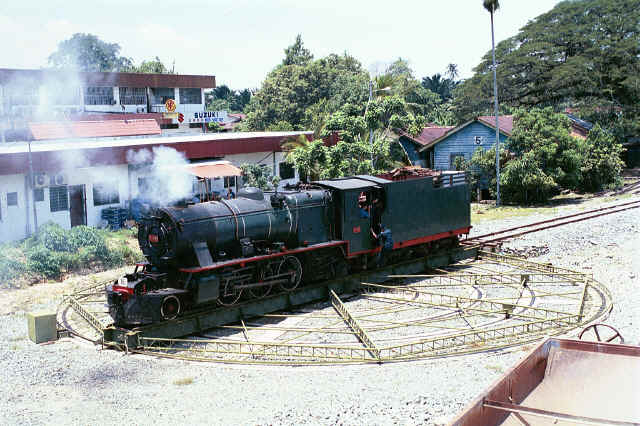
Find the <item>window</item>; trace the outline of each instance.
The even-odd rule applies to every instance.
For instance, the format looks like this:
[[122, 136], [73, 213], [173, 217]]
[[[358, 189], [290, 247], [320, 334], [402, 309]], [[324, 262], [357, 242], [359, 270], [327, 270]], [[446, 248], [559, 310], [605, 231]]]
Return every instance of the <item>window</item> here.
[[18, 205], [18, 201], [17, 192], [9, 192], [11, 193], [7, 193], [7, 206], [16, 206]]
[[94, 206], [99, 206], [103, 205], [119, 203], [119, 194], [118, 187], [116, 182], [108, 182], [110, 183], [93, 184], [93, 192]]
[[228, 177], [224, 177], [224, 188], [228, 188], [230, 187], [234, 188], [235, 186], [236, 180], [236, 176], [226, 176]]
[[201, 92], [201, 88], [179, 88], [179, 95], [181, 104], [202, 104]]
[[464, 153], [451, 153], [450, 156], [450, 170], [456, 170], [456, 160], [457, 158], [461, 158], [461, 160], [465, 160], [465, 156]]
[[34, 191], [33, 195], [34, 199], [36, 202], [40, 202], [44, 201], [44, 189], [42, 188], [35, 188]]
[[151, 89], [153, 97], [152, 98], [152, 103], [155, 105], [164, 105], [168, 99], [175, 99], [175, 92], [173, 88], [166, 88], [160, 87], [158, 88], [153, 88]]
[[101, 86], [90, 86], [85, 88], [84, 105], [111, 105], [115, 104], [115, 101], [113, 93], [113, 87]]
[[279, 175], [281, 179], [291, 179], [295, 177], [295, 170], [292, 164], [286, 162], [282, 162], [280, 163], [279, 164]]
[[52, 186], [49, 188], [50, 200], [50, 208], [51, 212], [63, 211], [68, 210], [68, 192], [66, 184], [61, 186]]
[[121, 105], [146, 105], [146, 89], [143, 87], [119, 87], [119, 97]]

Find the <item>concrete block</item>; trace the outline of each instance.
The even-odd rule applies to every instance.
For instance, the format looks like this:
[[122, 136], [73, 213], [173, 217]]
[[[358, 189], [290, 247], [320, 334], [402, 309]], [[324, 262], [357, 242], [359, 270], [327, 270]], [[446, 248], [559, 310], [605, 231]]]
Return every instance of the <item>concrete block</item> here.
[[52, 341], [57, 339], [57, 335], [56, 316], [55, 312], [34, 312], [27, 314], [28, 326], [28, 331], [30, 340], [37, 344], [45, 342]]

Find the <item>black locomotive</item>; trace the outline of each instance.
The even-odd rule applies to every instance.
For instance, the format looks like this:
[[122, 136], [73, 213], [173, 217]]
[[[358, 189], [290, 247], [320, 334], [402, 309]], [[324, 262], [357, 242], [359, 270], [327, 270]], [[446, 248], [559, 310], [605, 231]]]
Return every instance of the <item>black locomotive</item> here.
[[469, 191], [463, 172], [399, 181], [393, 181], [370, 176], [361, 176], [316, 182], [277, 192], [264, 192], [253, 187], [239, 190], [236, 199], [156, 209], [139, 223], [138, 242], [148, 262], [137, 265], [134, 273], [126, 275], [107, 287], [109, 311], [117, 326], [139, 325], [172, 319], [193, 308], [209, 304], [233, 305], [243, 298], [264, 298], [275, 288], [281, 291], [292, 291], [300, 285], [343, 275], [379, 264], [382, 247], [378, 238], [383, 226], [393, 235], [393, 246], [387, 245], [385, 256], [388, 260], [427, 253], [436, 246], [456, 243], [459, 235], [468, 233], [470, 228]]

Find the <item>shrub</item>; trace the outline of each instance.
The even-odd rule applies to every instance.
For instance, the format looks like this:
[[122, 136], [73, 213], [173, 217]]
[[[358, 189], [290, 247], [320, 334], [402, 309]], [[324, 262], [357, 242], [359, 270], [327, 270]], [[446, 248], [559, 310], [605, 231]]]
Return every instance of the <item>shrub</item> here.
[[69, 233], [56, 223], [48, 222], [41, 226], [32, 238], [38, 243], [43, 244], [45, 248], [54, 251], [70, 251], [68, 234]]
[[26, 254], [27, 260], [27, 267], [29, 271], [42, 275], [47, 278], [53, 278], [57, 279], [61, 276], [63, 264], [63, 258], [59, 252], [52, 251], [43, 245], [35, 245], [28, 250]]
[[557, 189], [557, 185], [553, 178], [545, 173], [538, 165], [533, 153], [527, 152], [519, 158], [509, 161], [501, 172], [500, 180], [502, 196], [507, 200], [519, 203], [527, 204], [546, 201]]
[[26, 271], [27, 267], [23, 261], [19, 260], [20, 256], [20, 249], [6, 245], [0, 245], [0, 282], [11, 282], [23, 275]]
[[623, 149], [622, 145], [617, 143], [613, 135], [606, 132], [598, 125], [595, 125], [590, 132], [586, 141], [586, 149], [585, 158], [581, 168], [582, 175], [581, 188], [587, 191], [599, 191], [606, 187], [621, 185], [621, 172], [624, 165], [621, 156]]

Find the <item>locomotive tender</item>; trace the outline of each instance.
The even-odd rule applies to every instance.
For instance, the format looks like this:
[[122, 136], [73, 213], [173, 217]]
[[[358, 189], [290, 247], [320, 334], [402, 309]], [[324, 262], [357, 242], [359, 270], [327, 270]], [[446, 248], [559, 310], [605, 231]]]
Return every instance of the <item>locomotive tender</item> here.
[[142, 325], [172, 319], [191, 309], [210, 304], [233, 305], [243, 298], [259, 298], [267, 296], [274, 288], [287, 292], [307, 283], [342, 276], [355, 271], [375, 267], [382, 246], [376, 238], [383, 225], [392, 232], [393, 246], [385, 256], [392, 260], [425, 255], [438, 247], [457, 244], [459, 236], [470, 231], [470, 195], [464, 172], [446, 172], [440, 175], [397, 181], [370, 176], [361, 176], [319, 181], [278, 192], [264, 192], [253, 187], [239, 190], [236, 199], [156, 209], [139, 223], [138, 242], [148, 262], [137, 265], [134, 273], [126, 275], [106, 288], [110, 315], [118, 326]]

